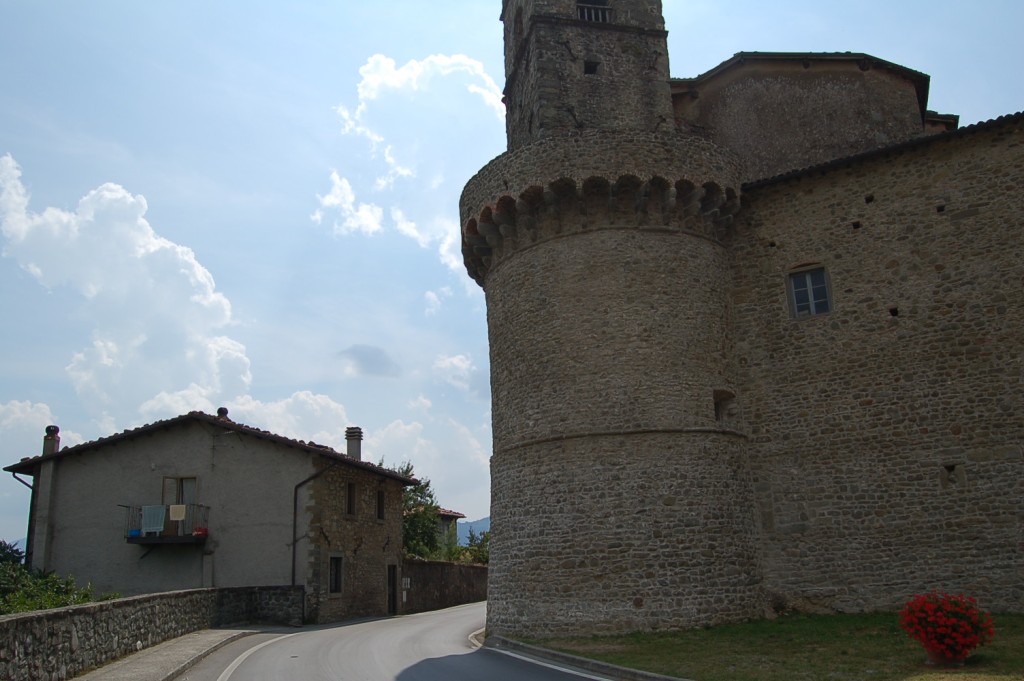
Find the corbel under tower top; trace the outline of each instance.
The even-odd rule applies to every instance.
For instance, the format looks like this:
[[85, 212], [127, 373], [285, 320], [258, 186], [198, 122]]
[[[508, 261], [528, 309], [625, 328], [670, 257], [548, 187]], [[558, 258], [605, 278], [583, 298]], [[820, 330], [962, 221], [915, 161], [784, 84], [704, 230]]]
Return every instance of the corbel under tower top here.
[[504, 0], [501, 17], [504, 27], [506, 87], [505, 92], [508, 151], [512, 151], [540, 139], [591, 130], [666, 132], [674, 128], [669, 78], [669, 60], [661, 0]]

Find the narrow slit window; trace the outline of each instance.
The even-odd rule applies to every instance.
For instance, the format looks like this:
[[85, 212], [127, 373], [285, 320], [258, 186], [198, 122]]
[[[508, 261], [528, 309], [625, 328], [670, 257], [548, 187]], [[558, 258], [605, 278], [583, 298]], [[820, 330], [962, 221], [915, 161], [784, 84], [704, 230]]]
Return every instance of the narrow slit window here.
[[347, 506], [346, 511], [348, 515], [356, 515], [356, 484], [351, 482], [347, 484], [346, 497]]
[[339, 556], [331, 556], [329, 560], [329, 593], [334, 594], [341, 593], [343, 581], [343, 557]]

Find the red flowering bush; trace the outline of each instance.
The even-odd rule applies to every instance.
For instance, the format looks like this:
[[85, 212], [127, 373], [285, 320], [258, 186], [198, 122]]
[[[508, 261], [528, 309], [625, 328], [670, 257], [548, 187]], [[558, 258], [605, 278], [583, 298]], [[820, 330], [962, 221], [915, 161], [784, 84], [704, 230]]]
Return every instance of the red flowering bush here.
[[974, 648], [988, 644], [994, 638], [994, 627], [991, 615], [978, 607], [974, 598], [934, 591], [914, 596], [899, 613], [899, 625], [914, 639], [919, 641], [930, 654], [951, 661], [963, 660]]

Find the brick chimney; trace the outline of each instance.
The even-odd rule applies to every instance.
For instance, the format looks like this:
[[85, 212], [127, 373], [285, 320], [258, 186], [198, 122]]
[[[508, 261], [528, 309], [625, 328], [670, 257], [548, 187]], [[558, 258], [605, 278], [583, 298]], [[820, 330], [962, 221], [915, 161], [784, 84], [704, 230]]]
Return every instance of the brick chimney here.
[[59, 427], [55, 425], [50, 425], [45, 428], [45, 435], [43, 439], [42, 455], [56, 454], [59, 449], [60, 438], [59, 435]]
[[361, 443], [363, 436], [361, 428], [357, 427], [348, 427], [346, 430], [347, 456], [361, 462]]

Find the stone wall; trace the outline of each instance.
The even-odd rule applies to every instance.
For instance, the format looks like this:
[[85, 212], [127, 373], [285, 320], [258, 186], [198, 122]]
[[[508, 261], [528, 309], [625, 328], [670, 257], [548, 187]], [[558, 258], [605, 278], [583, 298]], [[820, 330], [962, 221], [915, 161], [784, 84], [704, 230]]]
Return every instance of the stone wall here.
[[[402, 485], [397, 481], [368, 471], [338, 466], [330, 469], [314, 482], [312, 503], [308, 511], [313, 516], [309, 531], [307, 614], [309, 621], [321, 623], [339, 621], [356, 617], [396, 614], [399, 608], [398, 587], [402, 557]], [[335, 567], [341, 571], [334, 578], [339, 581], [332, 588], [331, 558], [341, 561]], [[378, 492], [383, 494], [383, 518], [378, 517]]]
[[487, 600], [488, 567], [478, 565], [468, 565], [445, 562], [406, 559], [403, 564], [403, 613], [413, 613], [441, 609], [467, 603]]
[[258, 622], [300, 624], [302, 620], [302, 587], [241, 587], [237, 588], [180, 591], [125, 598], [64, 608], [0, 616], [0, 678], [10, 681], [54, 681], [71, 678], [113, 660], [170, 639], [201, 629]]
[[[788, 179], [747, 188], [732, 248], [732, 352], [738, 375], [737, 401], [749, 432], [749, 456], [762, 526], [765, 581], [782, 602], [851, 610], [894, 608], [916, 591], [938, 588], [974, 594], [990, 609], [1024, 611], [1024, 367], [1024, 204], [1023, 119], [1018, 117]], [[832, 312], [797, 320], [787, 301], [787, 274], [806, 265], [821, 265], [830, 277]]]
[[744, 54], [713, 70], [710, 75], [676, 83], [677, 89], [687, 88], [674, 97], [675, 113], [682, 129], [706, 130], [718, 145], [731, 150], [744, 160], [744, 181], [760, 179], [922, 136], [922, 108], [913, 78], [928, 78], [920, 74], [861, 55], [808, 55], [786, 59]]

